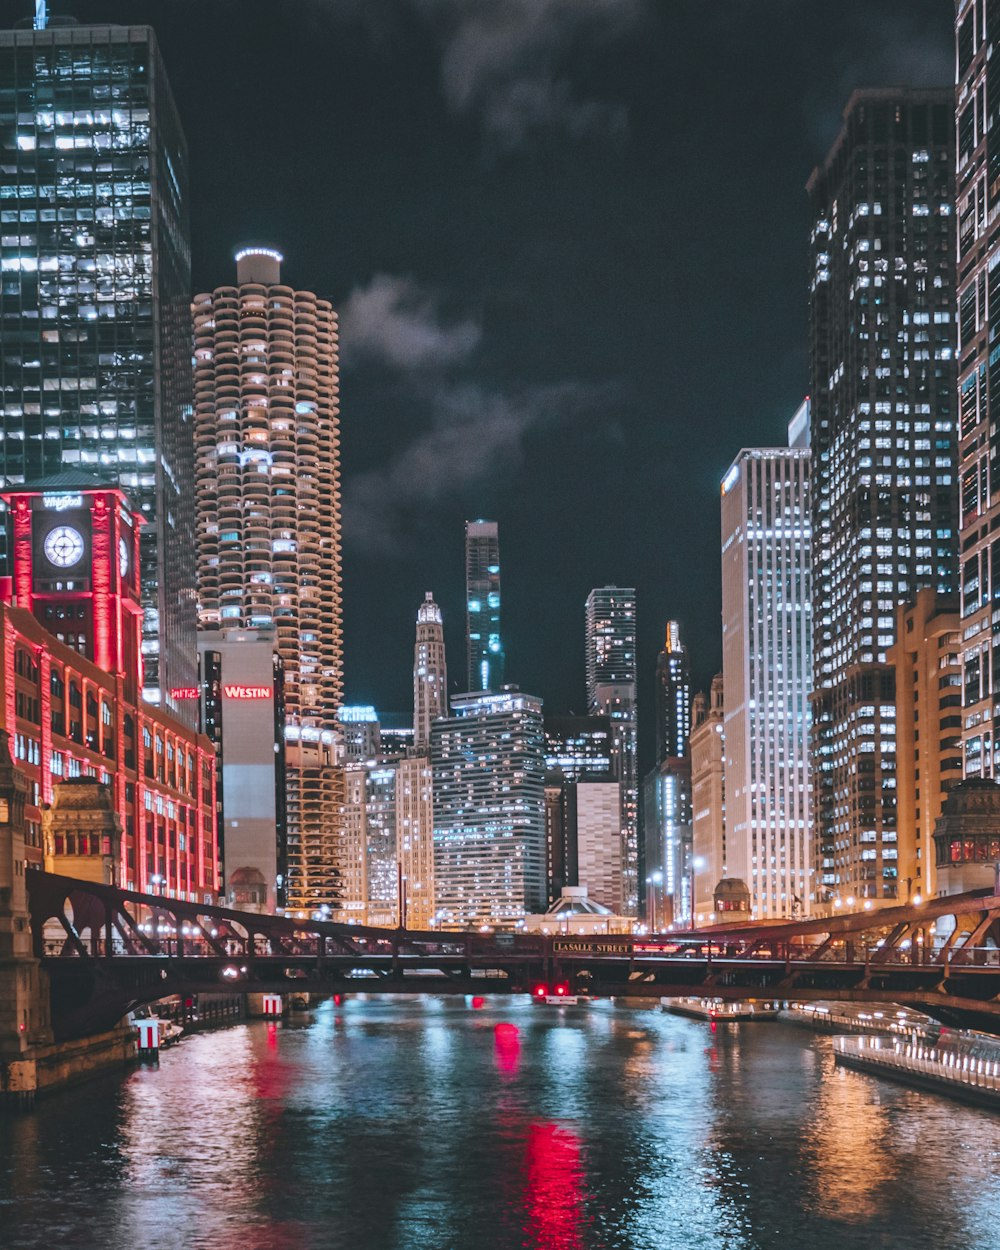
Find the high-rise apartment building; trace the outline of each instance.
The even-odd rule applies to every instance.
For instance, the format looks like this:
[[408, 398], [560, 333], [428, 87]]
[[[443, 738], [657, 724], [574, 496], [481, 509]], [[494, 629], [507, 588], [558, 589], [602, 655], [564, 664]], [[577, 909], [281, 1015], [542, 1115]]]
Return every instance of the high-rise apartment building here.
[[613, 734], [612, 750], [614, 773], [622, 787], [623, 885], [626, 914], [635, 914], [638, 908], [639, 849], [638, 844], [639, 806], [636, 629], [636, 593], [634, 588], [607, 586], [591, 590], [585, 603], [585, 669], [588, 712], [592, 715], [610, 717]]
[[933, 833], [949, 791], [962, 780], [962, 660], [961, 627], [957, 596], [940, 596], [933, 588], [922, 588], [913, 601], [898, 608], [897, 639], [887, 658], [894, 668], [897, 703], [897, 781], [899, 900], [910, 901], [917, 895], [927, 898], [937, 892]]
[[745, 881], [750, 891], [752, 914], [759, 919], [798, 916], [808, 912], [813, 881], [811, 795], [808, 761], [812, 651], [810, 452], [802, 447], [742, 450], [723, 479], [721, 500], [726, 854], [728, 875]]
[[[813, 892], [820, 905], [850, 896], [878, 903], [897, 897], [896, 696], [887, 654], [894, 641], [896, 607], [927, 585], [949, 594], [957, 581], [954, 148], [952, 91], [896, 89], [858, 90], [848, 102], [840, 135], [809, 181], [813, 220], [811, 239], [810, 336], [814, 616], [813, 775], [818, 879]], [[726, 672], [727, 754], [731, 686]]]
[[546, 897], [546, 838], [544, 804], [544, 744], [541, 700], [509, 686], [502, 692], [463, 695], [452, 698], [452, 716], [434, 722], [430, 733], [433, 776], [435, 887], [438, 919], [446, 928], [515, 923], [527, 914], [543, 910]]
[[724, 689], [722, 673], [713, 679], [709, 696], [699, 693], [693, 701], [693, 721], [690, 739], [690, 756], [692, 783], [692, 849], [694, 922], [698, 925], [714, 920], [714, 902], [716, 886], [727, 874], [725, 806], [725, 766]]
[[153, 31], [145, 26], [76, 26], [63, 20], [57, 27], [0, 31], [0, 226], [4, 240], [0, 289], [0, 386], [4, 437], [0, 443], [0, 477], [12, 486], [82, 469], [124, 489], [145, 520], [140, 547], [145, 698], [162, 703], [193, 725], [194, 706], [171, 698], [172, 687], [189, 688], [197, 682], [189, 304], [190, 282], [187, 155], [185, 139]]
[[498, 691], [503, 687], [505, 676], [505, 654], [501, 630], [501, 604], [498, 523], [491, 521], [478, 520], [466, 522], [465, 537], [466, 589], [467, 691]]
[[202, 628], [273, 628], [285, 675], [288, 788], [288, 909], [311, 912], [333, 904], [337, 891], [343, 777], [337, 766], [335, 729], [342, 696], [341, 564], [337, 322], [330, 303], [281, 283], [281, 254], [266, 248], [247, 248], [237, 254], [236, 283], [196, 297], [193, 303], [199, 612]]
[[995, 347], [1000, 330], [1000, 299], [997, 294], [997, 266], [1000, 242], [994, 223], [1000, 198], [1000, 85], [997, 81], [1000, 10], [996, 5], [959, 0], [956, 6], [957, 62], [957, 276], [960, 473], [961, 607], [963, 646], [964, 721], [963, 732], [964, 773], [968, 777], [1000, 778], [1000, 642], [993, 619], [1000, 601], [1000, 479], [997, 464], [1000, 453], [1000, 365]]
[[656, 704], [656, 763], [670, 756], [681, 757], [687, 753], [691, 722], [691, 695], [690, 672], [687, 649], [681, 640], [679, 622], [667, 621], [665, 644], [657, 657], [655, 694]]
[[426, 751], [429, 747], [431, 722], [447, 715], [447, 672], [442, 617], [440, 609], [433, 599], [431, 592], [426, 592], [424, 602], [420, 605], [417, 615], [413, 678], [414, 698], [414, 744], [418, 750]]

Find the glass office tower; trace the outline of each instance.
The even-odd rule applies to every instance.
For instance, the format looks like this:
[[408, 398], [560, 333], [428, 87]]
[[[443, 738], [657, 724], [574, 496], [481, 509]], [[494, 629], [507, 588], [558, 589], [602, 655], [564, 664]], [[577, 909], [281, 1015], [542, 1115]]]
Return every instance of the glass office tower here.
[[498, 526], [496, 522], [479, 520], [466, 523], [467, 681], [467, 691], [499, 691], [504, 685], [505, 656], [500, 628], [500, 572]]
[[[896, 608], [924, 586], [951, 593], [957, 582], [957, 483], [954, 165], [953, 90], [888, 88], [856, 91], [848, 102], [840, 135], [808, 183], [812, 207], [810, 307], [814, 679], [812, 739], [817, 904], [863, 899], [872, 905], [896, 899], [898, 878], [896, 799], [896, 689], [887, 655], [895, 640]], [[727, 725], [731, 694], [726, 671]]]
[[634, 588], [606, 586], [593, 589], [588, 595], [585, 606], [585, 663], [587, 704], [590, 715], [611, 718], [613, 733], [613, 770], [622, 787], [623, 883], [627, 914], [635, 914], [638, 906], [639, 848], [639, 797], [636, 640], [636, 592]]
[[667, 621], [664, 648], [658, 653], [656, 669], [656, 759], [658, 764], [668, 757], [681, 757], [687, 754], [691, 723], [691, 683], [687, 648], [681, 640], [679, 622]]
[[452, 699], [452, 715], [431, 725], [431, 753], [433, 772], [434, 845], [437, 917], [442, 926], [511, 925], [543, 907], [546, 896], [546, 837], [544, 799], [545, 754], [541, 700], [508, 687], [503, 693], [461, 695]]
[[190, 281], [186, 144], [154, 35], [149, 27], [59, 25], [50, 28], [0, 31], [0, 379], [3, 408], [0, 471], [9, 485], [84, 470], [123, 487], [146, 521], [141, 537], [141, 579], [146, 697], [189, 719], [195, 711], [191, 701], [173, 702], [169, 691], [198, 684], [195, 633]]

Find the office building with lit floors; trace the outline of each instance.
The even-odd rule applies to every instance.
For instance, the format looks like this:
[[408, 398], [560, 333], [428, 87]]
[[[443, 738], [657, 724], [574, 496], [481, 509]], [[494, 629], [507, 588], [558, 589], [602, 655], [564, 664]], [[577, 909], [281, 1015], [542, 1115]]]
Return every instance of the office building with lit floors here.
[[436, 924], [431, 761], [428, 757], [412, 755], [349, 765], [346, 770], [345, 828], [340, 896], [332, 918], [343, 922], [427, 930]]
[[[926, 586], [948, 595], [957, 589], [958, 466], [955, 293], [954, 92], [950, 89], [885, 88], [856, 91], [848, 102], [840, 135], [808, 183], [812, 214], [810, 292], [810, 378], [814, 573], [812, 763], [815, 827], [815, 902], [823, 908], [851, 896], [877, 906], [898, 898], [896, 775], [896, 691], [888, 653], [895, 641], [896, 609]], [[988, 423], [969, 414], [970, 433], [987, 464]], [[971, 599], [988, 635], [991, 608], [978, 581]], [[983, 367], [962, 376], [979, 387], [988, 351], [984, 327], [978, 350]], [[981, 650], [979, 640], [967, 644], [970, 690]], [[990, 492], [970, 480], [983, 497], [968, 503], [970, 524]], [[730, 687], [726, 671], [727, 753]], [[978, 298], [985, 308], [985, 283]]]
[[810, 453], [807, 447], [742, 450], [723, 479], [721, 496], [726, 869], [730, 877], [743, 880], [750, 891], [752, 915], [760, 920], [807, 915], [813, 884], [811, 794], [808, 758], [812, 664]]
[[639, 840], [639, 800], [636, 629], [636, 593], [634, 588], [606, 586], [591, 590], [585, 604], [585, 665], [587, 709], [592, 716], [610, 718], [613, 733], [612, 750], [614, 775], [622, 787], [623, 886], [626, 914], [634, 916], [638, 912]]
[[956, 5], [957, 82], [956, 101], [957, 240], [958, 388], [960, 511], [960, 566], [964, 702], [963, 751], [965, 777], [1000, 778], [1000, 637], [996, 632], [995, 617], [1000, 598], [1000, 494], [997, 461], [1000, 450], [1000, 369], [995, 348], [1000, 330], [1000, 301], [997, 297], [997, 265], [1000, 258], [1000, 240], [994, 227], [1000, 196], [1000, 89], [997, 84], [1000, 13], [996, 5], [959, 0]]
[[[143, 516], [117, 488], [65, 473], [0, 492], [11, 517], [13, 576], [0, 584], [0, 727], [10, 734], [12, 755], [28, 780], [25, 857], [29, 866], [42, 867], [41, 832], [45, 805], [52, 804], [60, 782], [90, 779], [109, 794], [118, 853], [112, 876], [126, 888], [204, 903], [218, 902], [219, 870], [215, 753], [212, 741], [143, 696], [140, 530]], [[51, 821], [48, 854], [63, 863], [97, 854], [92, 832]]]
[[3, 237], [3, 279], [0, 300], [0, 387], [4, 396], [0, 480], [12, 485], [81, 469], [125, 490], [144, 520], [138, 560], [141, 592], [145, 697], [184, 718], [193, 716], [192, 706], [172, 703], [169, 690], [194, 684], [196, 673], [190, 342], [190, 247], [186, 143], [154, 32], [149, 26], [78, 25], [65, 17], [47, 28], [40, 14], [40, 29], [0, 30], [0, 214]]
[[664, 647], [657, 656], [655, 696], [656, 726], [656, 759], [658, 763], [669, 756], [680, 757], [687, 754], [691, 723], [691, 682], [687, 649], [681, 639], [680, 624], [676, 621], [667, 621]]
[[664, 758], [643, 780], [644, 877], [643, 882], [644, 915], [648, 924], [656, 928], [691, 922], [692, 872], [691, 764], [689, 756]]
[[465, 523], [467, 680], [467, 690], [472, 691], [498, 691], [504, 686], [506, 661], [501, 625], [500, 568], [498, 524], [492, 521], [478, 520]]
[[899, 606], [895, 642], [887, 657], [895, 672], [897, 743], [897, 784], [899, 901], [905, 902], [933, 896], [937, 891], [933, 837], [936, 823], [949, 792], [962, 780], [962, 642], [958, 596], [940, 596], [933, 588], [920, 589], [913, 602]]
[[546, 896], [546, 840], [544, 802], [544, 744], [541, 700], [509, 686], [501, 692], [459, 695], [452, 698], [452, 715], [431, 725], [431, 753], [433, 776], [435, 886], [438, 922], [444, 927], [513, 926], [528, 913], [544, 911]]
[[246, 248], [236, 255], [236, 284], [198, 295], [193, 302], [199, 618], [202, 630], [272, 628], [285, 682], [287, 786], [287, 908], [308, 914], [332, 906], [337, 899], [345, 782], [338, 754], [337, 713], [342, 699], [341, 554], [337, 319], [329, 302], [281, 283], [281, 255], [269, 248]]

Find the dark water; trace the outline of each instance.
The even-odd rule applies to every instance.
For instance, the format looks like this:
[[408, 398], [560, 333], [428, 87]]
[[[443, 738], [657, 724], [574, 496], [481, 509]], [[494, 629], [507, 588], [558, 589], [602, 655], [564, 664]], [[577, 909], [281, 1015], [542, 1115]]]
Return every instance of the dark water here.
[[191, 1038], [163, 1055], [159, 1069], [139, 1069], [48, 1099], [31, 1115], [0, 1120], [0, 1246], [244, 1250], [589, 1250], [595, 1248], [714, 1250], [824, 1250], [889, 1247], [905, 1250], [991, 1250], [1000, 1246], [1000, 1117], [834, 1068], [828, 1042], [791, 1028], [757, 1024], [730, 1031], [646, 1011], [599, 1005], [573, 1011], [499, 999], [476, 1011], [467, 999], [356, 1000], [339, 1009], [327, 1003], [302, 1025], [253, 1024]]

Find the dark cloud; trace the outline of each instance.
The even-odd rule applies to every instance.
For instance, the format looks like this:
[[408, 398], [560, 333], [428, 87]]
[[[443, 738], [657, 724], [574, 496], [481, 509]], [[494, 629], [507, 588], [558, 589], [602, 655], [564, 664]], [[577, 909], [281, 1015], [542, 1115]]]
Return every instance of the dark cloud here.
[[447, 103], [456, 113], [477, 117], [488, 136], [504, 147], [518, 147], [538, 131], [560, 131], [575, 138], [620, 136], [628, 124], [623, 104], [585, 97], [574, 85], [565, 66], [567, 54], [583, 39], [600, 46], [633, 30], [644, 14], [643, 0], [455, 0], [411, 0], [434, 23], [442, 42], [442, 83]]
[[508, 474], [522, 463], [527, 436], [534, 429], [569, 422], [584, 422], [597, 418], [609, 395], [609, 387], [591, 387], [572, 382], [509, 394], [488, 391], [473, 383], [444, 386], [432, 396], [430, 425], [385, 464], [347, 480], [344, 498], [345, 539], [361, 552], [400, 554], [406, 547], [412, 518], [449, 498], [460, 497], [495, 474]]
[[628, 129], [627, 111], [620, 101], [593, 97], [574, 77], [570, 62], [583, 44], [598, 50], [634, 32], [643, 21], [649, 0], [402, 0], [394, 6], [383, 0], [316, 0], [314, 11], [334, 21], [364, 28], [375, 47], [385, 53], [399, 47], [413, 18], [429, 33], [439, 52], [441, 90], [451, 113], [477, 122], [488, 142], [502, 149], [515, 149], [542, 135], [561, 135], [573, 138], [619, 139]]
[[442, 320], [437, 296], [422, 289], [411, 278], [382, 274], [375, 275], [367, 286], [354, 288], [342, 307], [340, 317], [340, 338], [344, 363], [348, 365], [363, 360], [383, 363], [398, 369], [440, 367], [451, 365], [467, 358], [481, 340], [481, 327], [469, 318], [446, 323]]

